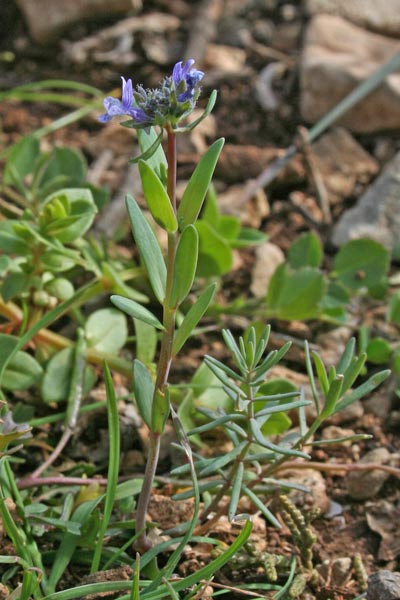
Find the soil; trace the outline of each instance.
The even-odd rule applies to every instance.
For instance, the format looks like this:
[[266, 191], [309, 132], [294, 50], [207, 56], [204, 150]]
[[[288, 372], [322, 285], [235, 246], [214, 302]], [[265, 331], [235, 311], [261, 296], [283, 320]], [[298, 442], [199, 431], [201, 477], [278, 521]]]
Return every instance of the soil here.
[[[317, 536], [314, 548], [314, 564], [324, 576], [299, 598], [340, 600], [353, 598], [366, 589], [362, 569], [351, 568], [347, 576], [334, 575], [334, 561], [359, 554], [367, 574], [383, 569], [399, 570], [400, 547], [396, 530], [388, 533], [383, 519], [376, 518], [372, 527], [370, 517], [384, 501], [396, 515], [400, 507], [399, 466], [399, 408], [393, 380], [378, 392], [385, 401], [383, 410], [378, 396], [368, 399], [357, 412], [335, 425], [357, 433], [373, 433], [373, 440], [312, 452], [312, 461], [322, 475], [326, 505], [322, 514], [311, 522]], [[219, 71], [206, 64], [206, 50], [215, 40], [215, 36], [205, 40], [198, 64], [210, 69], [203, 85], [201, 107], [214, 86], [219, 90], [219, 98], [214, 112], [216, 136], [225, 136], [227, 142], [261, 155], [266, 149], [279, 150], [289, 147], [298, 134], [298, 126], [303, 125], [298, 110], [298, 61], [307, 18], [300, 2], [248, 2], [250, 8], [239, 18], [244, 34], [252, 34], [253, 43], [241, 48], [248, 71], [244, 74], [239, 70]], [[12, 0], [3, 0], [0, 30], [0, 91], [33, 81], [61, 78], [89, 83], [108, 93], [119, 86], [122, 73], [147, 86], [155, 85], [168, 73], [193, 39], [193, 30], [188, 17], [203, 6], [204, 2], [155, 0], [144, 3], [143, 14], [155, 11], [179, 15], [180, 26], [161, 40], [173, 58], [159, 63], [148, 48], [152, 38], [144, 32], [135, 37], [133, 50], [138, 59], [132, 65], [116, 66], [91, 54], [81, 63], [73, 63], [67, 52], [68, 44], [76, 43], [118, 21], [121, 16], [96, 19], [70, 27], [53, 44], [41, 45], [33, 43], [21, 14]], [[269, 236], [269, 240], [286, 251], [298, 234], [310, 229], [310, 220], [292, 203], [297, 194], [301, 194], [314, 227], [325, 243], [326, 265], [330, 262], [333, 251], [329, 244], [329, 227], [320, 222], [320, 211], [314, 187], [304, 167], [304, 158], [300, 153], [293, 177], [279, 179], [269, 186], [262, 200], [269, 209], [257, 220], [257, 226]], [[112, 156], [97, 182], [109, 187], [113, 200], [107, 210], [113, 211], [117, 191], [128, 175], [126, 158], [133, 154], [132, 132], [111, 125], [106, 129], [96, 121], [96, 115], [90, 115], [80, 121], [45, 138], [44, 146], [67, 145], [80, 148], [93, 168], [106, 146], [111, 148]], [[107, 457], [106, 413], [101, 411], [79, 421], [79, 431], [57, 464], [58, 473], [74, 471], [72, 466], [86, 464], [84, 471], [105, 477]], [[1, 142], [4, 147], [66, 113], [66, 107], [40, 102], [32, 104], [8, 99], [0, 104]], [[390, 452], [392, 471], [375, 496], [357, 501], [349, 495], [347, 481], [352, 467], [368, 451], [381, 446]], [[279, 57], [285, 65], [284, 75], [277, 81], [274, 91], [279, 101], [276, 110], [267, 112], [260, 107], [253, 90], [257, 74], [269, 59], [260, 52], [260, 43], [272, 57]], [[122, 419], [122, 477], [143, 470], [147, 432], [124, 415]], [[172, 378], [176, 382], [188, 379], [198, 366], [204, 353], [227, 359], [216, 331], [198, 337], [174, 367]], [[170, 446], [172, 435], [166, 440], [159, 472], [161, 480], [152, 504], [152, 519], [168, 523], [175, 520], [170, 511], [181, 511], [180, 518], [188, 512], [187, 506], [170, 507], [171, 483], [163, 480], [176, 459]], [[236, 267], [225, 279], [220, 302], [231, 301], [249, 289], [255, 250], [245, 249], [237, 252]], [[60, 428], [52, 427], [35, 432], [34, 441], [19, 454], [26, 461], [19, 468], [19, 478], [27, 477], [43, 460], [60, 435]], [[284, 335], [297, 341], [306, 338], [318, 347], [321, 336], [330, 330], [319, 322], [293, 323], [272, 322], [277, 346]], [[289, 529], [284, 526], [281, 535], [264, 523], [255, 538], [266, 551], [289, 556], [299, 552]], [[237, 571], [231, 565], [215, 578], [217, 583], [233, 585], [245, 581], [262, 581], [263, 570], [253, 566]], [[386, 161], [396, 150], [395, 135], [389, 132], [375, 136], [359, 136], [358, 141], [369, 151], [386, 146]], [[354, 314], [357, 323], [367, 319], [378, 330], [385, 326], [379, 302], [359, 308], [364, 314]], [[204, 550], [190, 550], [179, 570], [181, 574], [196, 569], [209, 559], [209, 548]], [[219, 169], [215, 185], [221, 193], [238, 182], [245, 189], [247, 175], [234, 182], [228, 167]], [[182, 151], [179, 177], [185, 177], [200, 156], [194, 145]], [[221, 316], [220, 321], [238, 335], [250, 320], [241, 317]], [[334, 219], [355, 202], [365, 184], [334, 206]], [[305, 371], [300, 352], [295, 352], [286, 366], [293, 373]], [[233, 538], [236, 531], [226, 522], [216, 534], [226, 542]], [[237, 32], [227, 26], [222, 36], [223, 43], [235, 45]], [[114, 382], [122, 399], [127, 392], [127, 382], [119, 375]], [[85, 582], [85, 574], [75, 571], [63, 586]], [[10, 553], [9, 540], [1, 538], [0, 554]], [[303, 508], [306, 514], [316, 506], [314, 497]], [[31, 490], [34, 501], [40, 500], [40, 489]], [[111, 574], [119, 579], [130, 576], [126, 571]], [[343, 471], [329, 469], [336, 463], [345, 464]], [[230, 22], [223, 12], [218, 23]], [[127, 404], [120, 400], [120, 409], [123, 416]], [[212, 135], [206, 134], [203, 143], [212, 142]], [[382, 156], [377, 153], [375, 157], [382, 168]], [[243, 597], [231, 592], [224, 597]], [[104, 393], [101, 384], [97, 394]], [[268, 41], [263, 41], [263, 30]]]

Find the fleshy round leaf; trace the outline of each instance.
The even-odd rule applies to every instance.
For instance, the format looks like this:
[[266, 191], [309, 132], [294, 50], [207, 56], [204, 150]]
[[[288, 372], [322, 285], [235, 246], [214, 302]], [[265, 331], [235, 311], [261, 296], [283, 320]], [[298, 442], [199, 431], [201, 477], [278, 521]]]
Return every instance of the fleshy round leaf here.
[[39, 382], [43, 374], [43, 369], [34, 357], [25, 352], [19, 351], [14, 356], [7, 365], [3, 377], [3, 388], [14, 391], [20, 390], [24, 390]]
[[233, 254], [229, 242], [222, 237], [209, 223], [201, 220], [196, 222], [195, 226], [199, 234], [199, 255], [197, 269], [197, 277], [203, 277], [220, 276], [230, 271], [233, 263]]
[[307, 266], [314, 267], [319, 267], [323, 258], [323, 250], [320, 238], [313, 232], [308, 232], [300, 235], [291, 245], [288, 254], [288, 261], [293, 268], [298, 268]]
[[125, 316], [118, 310], [111, 308], [106, 308], [98, 310], [91, 314], [86, 322], [85, 329], [86, 339], [89, 347], [96, 349], [98, 351], [111, 354], [115, 354], [123, 347], [126, 342], [127, 336], [127, 325]]
[[267, 311], [268, 315], [275, 318], [287, 320], [296, 319], [308, 319], [316, 317], [319, 313], [321, 301], [324, 295], [326, 285], [322, 273], [316, 269], [305, 267], [293, 272], [284, 262], [276, 270], [270, 282], [267, 295]]
[[357, 239], [349, 242], [341, 248], [335, 257], [334, 262], [334, 273], [342, 284], [352, 289], [359, 289], [363, 287], [371, 288], [380, 285], [386, 274], [389, 266], [389, 253], [383, 245], [371, 239]]
[[[41, 393], [43, 401], [47, 403], [67, 401], [69, 395], [74, 361], [74, 348], [70, 347], [62, 350], [55, 354], [50, 360], [47, 365], [41, 386]], [[92, 387], [96, 380], [96, 375], [92, 369], [86, 367], [84, 378], [84, 393], [88, 392]]]

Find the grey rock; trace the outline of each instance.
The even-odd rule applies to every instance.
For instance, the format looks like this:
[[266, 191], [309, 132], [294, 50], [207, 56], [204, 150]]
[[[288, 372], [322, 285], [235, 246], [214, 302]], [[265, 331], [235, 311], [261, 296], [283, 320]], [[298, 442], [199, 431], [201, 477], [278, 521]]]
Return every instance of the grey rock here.
[[[306, 32], [300, 72], [301, 90], [300, 105], [302, 116], [308, 122], [315, 123], [356, 87], [390, 59], [400, 50], [400, 44], [398, 40], [367, 31], [337, 16], [324, 14], [320, 14], [311, 19]], [[392, 73], [377, 90], [368, 95], [339, 120], [340, 124], [355, 132], [367, 133], [383, 130], [400, 128], [400, 73]]]
[[363, 237], [368, 237], [377, 241], [392, 249], [398, 244], [400, 237], [400, 151], [386, 167], [370, 188], [359, 199], [355, 207], [344, 212], [334, 228], [332, 236], [333, 245], [340, 246], [352, 239]]
[[358, 25], [377, 32], [390, 35], [400, 35], [400, 13], [398, 0], [381, 0], [378, 2], [374, 0], [340, 0], [306, 0], [306, 9], [309, 14], [327, 13], [337, 15], [347, 19]]
[[400, 573], [393, 572], [386, 570], [381, 570], [371, 575], [368, 580], [368, 586], [366, 600], [400, 600]]
[[[366, 471], [354, 471], [350, 472], [347, 481], [348, 492], [351, 497], [357, 500], [365, 500], [376, 496], [390, 475], [388, 472], [378, 469], [374, 469]], [[379, 447], [367, 453], [360, 461], [360, 463], [375, 463], [381, 465], [388, 463], [391, 455], [387, 449], [383, 447]]]

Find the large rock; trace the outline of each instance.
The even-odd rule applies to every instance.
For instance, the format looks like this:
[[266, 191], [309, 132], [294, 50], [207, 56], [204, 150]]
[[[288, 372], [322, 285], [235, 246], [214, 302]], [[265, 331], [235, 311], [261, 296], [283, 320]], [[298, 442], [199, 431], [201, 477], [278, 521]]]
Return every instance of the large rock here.
[[123, 14], [135, 8], [137, 10], [141, 5], [141, 0], [113, 0], [113, 2], [105, 0], [17, 0], [17, 3], [27, 23], [32, 38], [39, 43], [43, 43], [54, 40], [60, 32], [73, 23], [78, 22], [82, 20], [107, 16], [111, 14]]
[[399, 1], [397, 0], [364, 0], [340, 0], [306, 0], [306, 9], [309, 14], [327, 13], [336, 15], [347, 19], [358, 25], [377, 32], [390, 35], [400, 35], [400, 20]]
[[368, 237], [383, 244], [388, 248], [392, 249], [399, 244], [400, 236], [400, 151], [386, 167], [370, 188], [360, 198], [355, 206], [343, 213], [333, 230], [332, 241], [334, 245], [340, 246], [352, 239], [363, 237]]
[[324, 135], [312, 145], [313, 157], [321, 175], [325, 186], [330, 204], [336, 204], [353, 194], [357, 185], [364, 185], [370, 181], [371, 177], [378, 172], [379, 166], [376, 160], [367, 152], [362, 147], [346, 129], [337, 127], [333, 129]]
[[[316, 16], [311, 20], [306, 33], [301, 65], [301, 114], [307, 122], [316, 122], [357, 86], [391, 58], [400, 48], [400, 42], [362, 29], [337, 16], [322, 14]], [[400, 73], [392, 73], [379, 88], [367, 96], [341, 118], [340, 123], [353, 131], [366, 133], [380, 130], [400, 128]]]
[[400, 573], [392, 572], [388, 570], [382, 570], [371, 575], [368, 580], [368, 587], [366, 597], [367, 600], [400, 600]]

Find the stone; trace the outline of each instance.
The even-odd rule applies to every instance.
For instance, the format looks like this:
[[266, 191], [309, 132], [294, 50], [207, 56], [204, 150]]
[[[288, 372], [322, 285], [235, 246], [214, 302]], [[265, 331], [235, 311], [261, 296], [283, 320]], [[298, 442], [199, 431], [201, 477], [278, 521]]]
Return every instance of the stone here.
[[336, 127], [324, 135], [311, 146], [315, 164], [323, 180], [327, 193], [329, 203], [333, 205], [354, 194], [356, 186], [368, 184], [372, 176], [377, 174], [379, 167], [378, 163], [354, 138], [348, 131], [341, 127]]
[[246, 54], [245, 50], [236, 47], [219, 44], [208, 44], [205, 57], [205, 69], [216, 69], [228, 73], [235, 73], [244, 69], [246, 61]]
[[[273, 147], [268, 147], [264, 148], [253, 145], [246, 145], [225, 143], [216, 167], [216, 176], [222, 179], [227, 183], [234, 183], [258, 177], [260, 174], [269, 164], [285, 155], [286, 151], [282, 149]], [[297, 156], [287, 165], [274, 181], [274, 185], [278, 186], [283, 184], [287, 186], [299, 184], [304, 182], [306, 178], [305, 170], [300, 157]]]
[[400, 151], [395, 156], [386, 166], [382, 173], [363, 195], [359, 199], [354, 207], [344, 212], [334, 227], [332, 235], [332, 243], [337, 246], [341, 246], [350, 240], [362, 237], [367, 237], [379, 242], [391, 250], [399, 243], [400, 235]]
[[[400, 41], [366, 31], [339, 17], [332, 15], [321, 14], [313, 17], [307, 28], [301, 62], [300, 76], [301, 86], [300, 108], [303, 119], [314, 124], [335, 106], [357, 86], [383, 65], [400, 50]], [[400, 74], [396, 72], [388, 76], [378, 89], [368, 95], [342, 117], [338, 123], [355, 132], [369, 133], [381, 130], [396, 129], [400, 128]]]
[[270, 212], [270, 208], [267, 196], [262, 188], [256, 191], [249, 200], [246, 197], [246, 185], [241, 184], [238, 184], [227, 187], [224, 191], [218, 193], [218, 201], [219, 207], [222, 213], [240, 217], [241, 224], [245, 227], [251, 227], [256, 229], [260, 229], [265, 218], [269, 216]]
[[266, 242], [257, 248], [255, 252], [255, 261], [252, 273], [250, 289], [253, 295], [257, 298], [265, 297], [271, 279], [276, 269], [285, 259], [284, 253], [282, 251], [278, 246], [269, 242]]
[[[339, 427], [335, 425], [329, 425], [323, 429], [321, 435], [321, 439], [326, 441], [329, 440], [334, 440], [348, 437], [355, 436], [355, 431], [351, 429], [346, 429]], [[328, 448], [332, 450], [338, 450], [351, 447], [353, 441], [349, 440], [345, 440], [347, 441], [333, 442], [330, 443]]]
[[344, 585], [351, 575], [353, 563], [352, 559], [349, 557], [342, 557], [333, 560], [331, 568], [331, 585], [341, 587], [345, 586]]
[[[349, 495], [354, 499], [359, 500], [364, 500], [372, 498], [377, 495], [384, 484], [390, 475], [387, 471], [377, 469], [362, 471], [354, 471], [350, 472], [347, 481], [347, 487]], [[383, 465], [388, 463], [391, 455], [387, 449], [383, 447], [379, 447], [366, 453], [363, 458], [359, 461], [361, 464], [372, 463]]]
[[366, 600], [400, 600], [400, 573], [387, 570], [381, 570], [371, 575], [368, 579], [368, 585], [366, 597]]
[[280, 474], [280, 479], [284, 481], [286, 480], [291, 483], [296, 483], [310, 489], [309, 494], [299, 490], [291, 490], [288, 493], [290, 500], [301, 509], [319, 508], [322, 514], [329, 510], [330, 501], [327, 495], [325, 479], [321, 473], [311, 468], [299, 469], [291, 468], [287, 470], [283, 470]]
[[383, 34], [396, 36], [400, 36], [400, 14], [398, 0], [381, 0], [378, 2], [375, 0], [342, 0], [306, 0], [306, 10], [309, 15], [314, 15], [320, 13], [324, 13], [333, 14], [344, 18], [360, 26]]
[[68, 0], [68, 3], [64, 0], [17, 0], [17, 3], [27, 23], [30, 34], [35, 41], [39, 43], [45, 43], [56, 39], [60, 32], [64, 30], [71, 24], [95, 17], [108, 16], [112, 14], [123, 14], [135, 8], [137, 10], [142, 7], [140, 0], [115, 0], [110, 3], [109, 0]]

